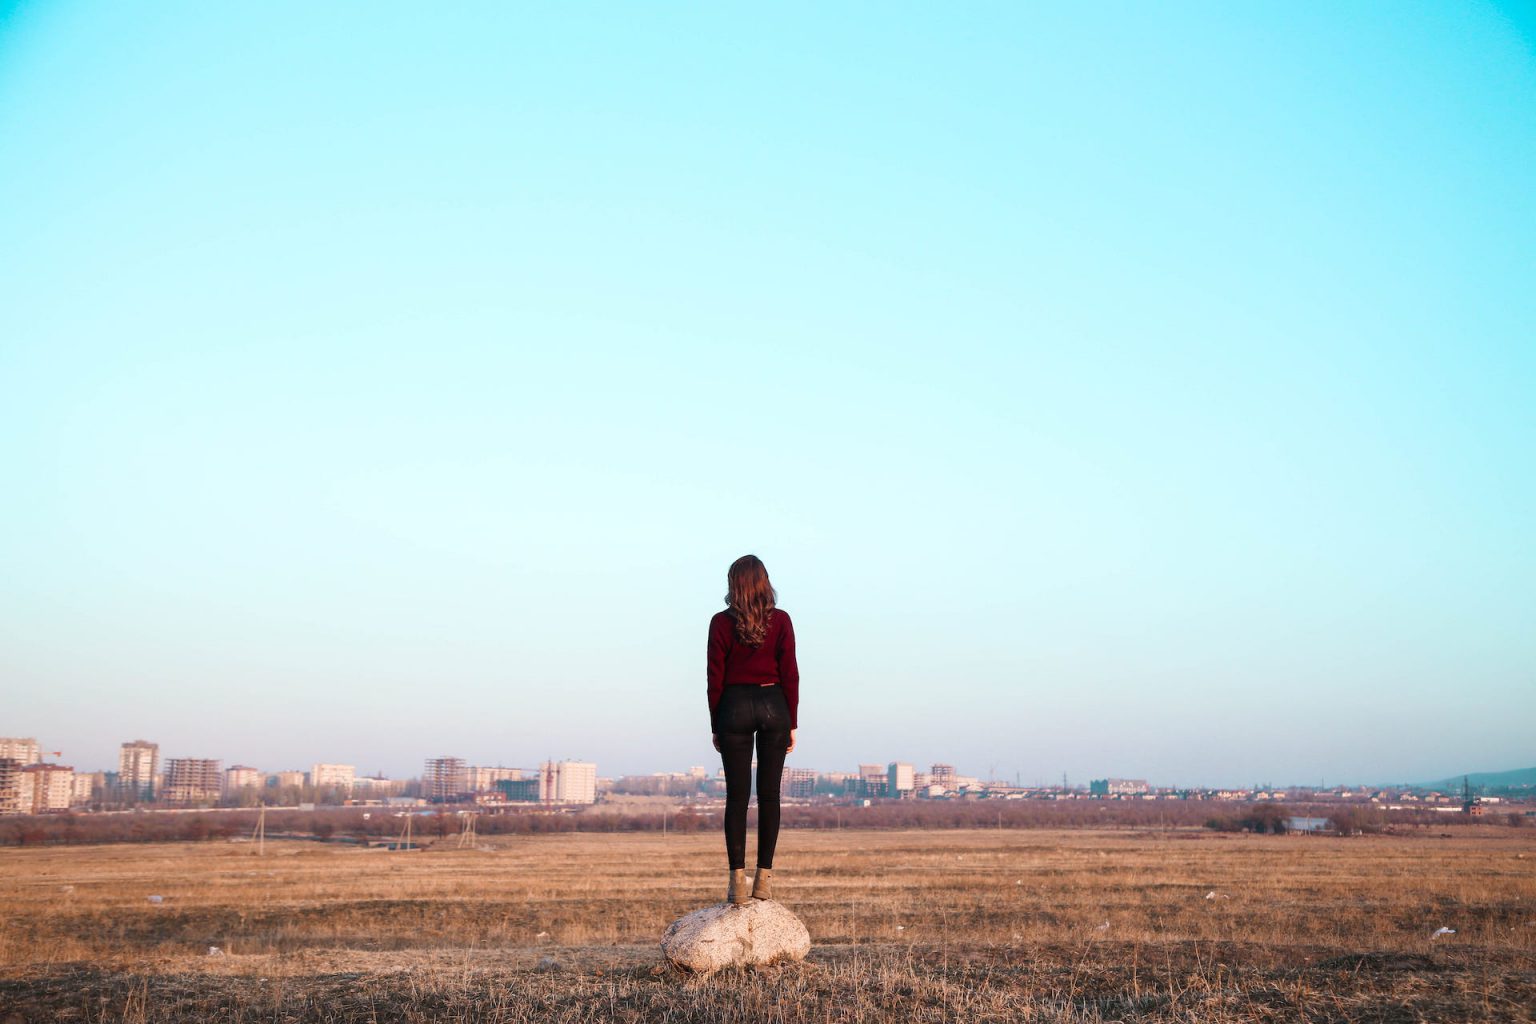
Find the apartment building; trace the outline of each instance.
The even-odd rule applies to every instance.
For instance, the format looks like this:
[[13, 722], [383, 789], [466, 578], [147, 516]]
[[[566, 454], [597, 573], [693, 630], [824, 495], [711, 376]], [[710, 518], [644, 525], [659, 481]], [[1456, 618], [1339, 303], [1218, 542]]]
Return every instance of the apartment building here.
[[504, 781], [514, 781], [523, 779], [523, 771], [517, 768], [473, 766], [468, 769], [469, 787], [470, 791], [476, 793], [485, 793], [496, 792], [498, 783]]
[[596, 763], [571, 760], [547, 761], [541, 764], [539, 782], [539, 797], [542, 802], [573, 804], [593, 804], [596, 798]]
[[162, 797], [165, 803], [178, 806], [193, 806], [216, 803], [221, 794], [222, 784], [221, 761], [217, 759], [187, 758], [172, 758], [167, 761]]
[[817, 774], [813, 769], [795, 768], [787, 766], [782, 769], [781, 776], [781, 795], [785, 798], [809, 798], [814, 794]]
[[103, 789], [104, 772], [75, 772], [73, 779], [71, 802], [72, 807], [88, 804], [96, 800]]
[[20, 800], [24, 813], [40, 814], [68, 810], [72, 802], [74, 771], [71, 766], [37, 763], [21, 767]]
[[141, 739], [123, 743], [120, 748], [118, 782], [123, 798], [130, 800], [148, 800], [155, 796], [156, 779], [159, 771], [158, 745]]
[[223, 791], [225, 795], [237, 794], [244, 789], [260, 789], [264, 787], [266, 775], [252, 766], [236, 765], [224, 770]]
[[879, 764], [859, 764], [858, 769], [860, 792], [867, 797], [878, 797], [886, 795], [887, 791], [888, 779], [887, 769]]
[[0, 737], [0, 758], [9, 758], [17, 761], [22, 765], [34, 764], [41, 760], [37, 738]]
[[279, 789], [297, 789], [302, 790], [306, 784], [308, 776], [303, 770], [285, 770], [267, 774], [266, 779], [266, 786]]
[[405, 791], [406, 779], [391, 779], [381, 776], [359, 776], [354, 779], [353, 792], [355, 796], [368, 799], [381, 799], [399, 796]]
[[468, 771], [463, 759], [452, 757], [426, 759], [422, 780], [422, 795], [430, 801], [449, 802], [461, 799], [470, 792]]
[[355, 766], [343, 764], [325, 763], [316, 763], [311, 766], [309, 777], [310, 784], [316, 791], [338, 790], [348, 797], [352, 794], [356, 773]]
[[18, 759], [11, 757], [0, 757], [0, 815], [11, 815], [24, 813], [22, 805], [22, 764]]

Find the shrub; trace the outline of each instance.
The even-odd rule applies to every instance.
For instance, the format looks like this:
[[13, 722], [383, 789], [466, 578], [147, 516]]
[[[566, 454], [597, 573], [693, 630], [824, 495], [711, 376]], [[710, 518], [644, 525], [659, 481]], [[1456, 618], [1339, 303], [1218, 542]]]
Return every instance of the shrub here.
[[1288, 814], [1283, 806], [1272, 803], [1264, 803], [1251, 808], [1247, 815], [1241, 819], [1240, 824], [1244, 830], [1262, 834], [1269, 833], [1278, 835], [1286, 833], [1286, 819]]

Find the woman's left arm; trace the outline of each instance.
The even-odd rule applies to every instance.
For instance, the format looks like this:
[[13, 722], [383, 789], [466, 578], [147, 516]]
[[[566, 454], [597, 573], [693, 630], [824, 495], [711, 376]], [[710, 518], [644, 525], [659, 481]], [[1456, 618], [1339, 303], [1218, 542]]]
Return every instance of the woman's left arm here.
[[719, 732], [716, 714], [724, 686], [724, 673], [726, 649], [726, 638], [720, 635], [717, 619], [712, 619], [708, 635], [706, 664], [707, 698], [711, 721], [712, 743], [719, 752]]

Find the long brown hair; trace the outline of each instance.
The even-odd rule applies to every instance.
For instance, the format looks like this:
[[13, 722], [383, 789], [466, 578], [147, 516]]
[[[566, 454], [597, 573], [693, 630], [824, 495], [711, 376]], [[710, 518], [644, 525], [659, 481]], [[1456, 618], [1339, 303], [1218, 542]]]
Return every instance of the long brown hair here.
[[754, 555], [747, 554], [737, 559], [728, 569], [728, 591], [725, 600], [735, 621], [736, 633], [743, 642], [753, 646], [762, 645], [776, 602], [776, 593], [770, 582], [766, 568], [761, 560]]

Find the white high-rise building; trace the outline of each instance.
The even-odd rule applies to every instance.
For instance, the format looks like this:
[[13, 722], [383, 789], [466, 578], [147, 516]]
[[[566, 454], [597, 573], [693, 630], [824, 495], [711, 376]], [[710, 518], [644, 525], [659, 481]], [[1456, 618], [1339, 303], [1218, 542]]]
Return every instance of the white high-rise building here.
[[225, 795], [237, 794], [242, 790], [248, 788], [259, 790], [264, 787], [266, 774], [255, 768], [242, 765], [235, 765], [225, 770], [223, 788]]
[[158, 744], [140, 740], [121, 744], [119, 767], [119, 786], [125, 799], [149, 799], [153, 797], [156, 777], [159, 769]]
[[28, 813], [37, 814], [68, 810], [73, 793], [74, 770], [71, 766], [37, 763], [22, 768], [21, 799], [22, 806]]
[[12, 758], [24, 766], [40, 762], [39, 744], [36, 738], [0, 737], [0, 758]]
[[307, 779], [307, 774], [300, 770], [284, 770], [272, 773], [268, 773], [265, 777], [267, 786], [281, 790], [292, 789], [300, 790], [305, 786]]
[[576, 804], [593, 804], [596, 798], [596, 763], [564, 760], [559, 762], [549, 761], [540, 766], [540, 801], [545, 802]]
[[900, 797], [912, 791], [915, 786], [914, 768], [911, 764], [898, 762], [889, 763], [887, 771], [887, 796]]
[[318, 791], [337, 789], [350, 796], [354, 784], [355, 774], [355, 765], [317, 763], [312, 765], [309, 775], [310, 785]]
[[102, 772], [90, 773], [76, 772], [73, 781], [73, 791], [71, 797], [71, 806], [78, 806], [91, 803], [96, 797], [98, 788], [101, 783]]

